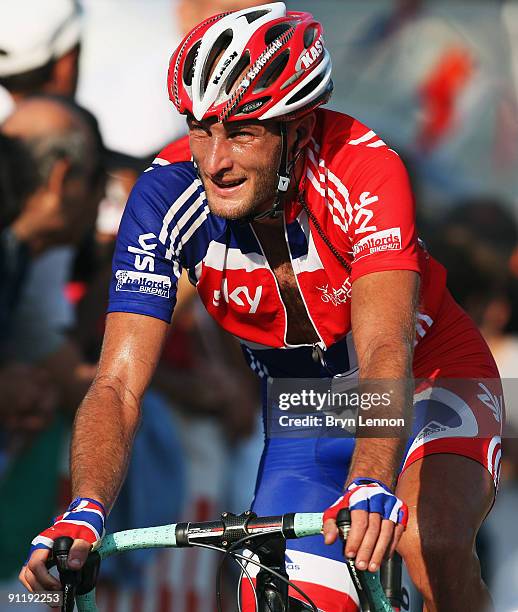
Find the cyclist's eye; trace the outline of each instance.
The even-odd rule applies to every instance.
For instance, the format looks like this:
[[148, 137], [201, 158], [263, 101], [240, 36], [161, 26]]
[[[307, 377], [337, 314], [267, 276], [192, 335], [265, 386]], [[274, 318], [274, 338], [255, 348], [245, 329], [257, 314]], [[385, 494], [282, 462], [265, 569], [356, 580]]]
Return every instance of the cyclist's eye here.
[[189, 123], [189, 130], [197, 134], [201, 134], [206, 133], [208, 132], [206, 128], [203, 125], [194, 123]]
[[244, 138], [251, 137], [253, 136], [251, 132], [244, 130], [239, 130], [232, 132], [230, 135], [231, 138], [237, 138], [235, 137]]

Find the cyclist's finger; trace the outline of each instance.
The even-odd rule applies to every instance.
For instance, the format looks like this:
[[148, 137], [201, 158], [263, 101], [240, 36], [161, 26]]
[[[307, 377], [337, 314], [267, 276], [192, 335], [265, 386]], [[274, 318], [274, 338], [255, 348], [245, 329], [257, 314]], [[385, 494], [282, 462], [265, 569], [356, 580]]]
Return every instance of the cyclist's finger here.
[[85, 540], [81, 539], [75, 539], [70, 550], [68, 557], [68, 565], [70, 569], [77, 570], [81, 568], [85, 562], [91, 549], [91, 544]]
[[29, 571], [25, 565], [24, 565], [20, 571], [18, 577], [19, 580], [23, 586], [29, 590], [31, 590], [30, 586], [26, 578], [26, 572]]
[[347, 557], [356, 557], [357, 553], [369, 524], [369, 513], [364, 510], [353, 510], [351, 513], [351, 527], [346, 540], [345, 553]]
[[335, 520], [331, 518], [326, 520], [323, 524], [323, 528], [322, 532], [324, 536], [324, 540], [326, 545], [332, 544], [335, 542], [339, 534], [339, 532]]
[[369, 513], [368, 518], [368, 526], [360, 545], [357, 553], [355, 563], [357, 568], [361, 570], [367, 569], [368, 564], [379, 537], [381, 525], [381, 516], [377, 513]]
[[53, 590], [59, 590], [55, 587], [50, 587], [40, 583], [34, 574], [30, 569], [26, 569], [27, 584], [27, 588], [29, 592], [35, 593]]
[[405, 528], [403, 525], [399, 524], [395, 526], [392, 542], [388, 551], [387, 557], [392, 557], [401, 538], [404, 532]]
[[34, 550], [27, 564], [26, 569], [25, 576], [29, 584], [34, 591], [43, 590], [59, 590], [61, 587], [60, 582], [53, 576], [49, 572], [45, 564], [48, 558], [50, 550], [45, 549]]
[[373, 572], [378, 570], [391, 544], [395, 530], [395, 524], [389, 520], [383, 520], [381, 523], [380, 533], [375, 547], [370, 559], [367, 569]]

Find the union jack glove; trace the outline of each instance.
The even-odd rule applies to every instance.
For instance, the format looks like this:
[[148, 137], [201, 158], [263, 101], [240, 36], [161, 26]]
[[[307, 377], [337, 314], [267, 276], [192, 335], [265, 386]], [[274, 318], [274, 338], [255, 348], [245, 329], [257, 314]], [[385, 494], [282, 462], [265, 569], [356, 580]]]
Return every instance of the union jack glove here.
[[328, 519], [332, 519], [336, 520], [339, 511], [343, 509], [356, 510], [362, 510], [372, 513], [376, 513], [380, 514], [382, 519], [389, 520], [406, 528], [408, 520], [408, 510], [407, 505], [394, 495], [388, 487], [380, 481], [369, 478], [357, 478], [349, 484], [344, 495], [340, 497], [337, 501], [324, 512], [323, 523]]
[[79, 497], [72, 501], [67, 510], [63, 514], [56, 517], [53, 526], [44, 530], [44, 531], [32, 540], [28, 558], [29, 560], [34, 550], [43, 549], [51, 550], [55, 539], [62, 536], [67, 536], [73, 539], [83, 539], [93, 545], [101, 540], [105, 532], [104, 525], [106, 517], [106, 513], [103, 505], [94, 499]]

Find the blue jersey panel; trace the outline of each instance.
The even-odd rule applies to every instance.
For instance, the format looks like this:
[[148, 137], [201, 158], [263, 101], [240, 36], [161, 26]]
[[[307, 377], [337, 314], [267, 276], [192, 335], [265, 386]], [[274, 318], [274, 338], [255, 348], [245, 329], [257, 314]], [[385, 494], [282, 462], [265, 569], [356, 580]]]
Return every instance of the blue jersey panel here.
[[177, 282], [184, 262], [183, 239], [191, 236], [207, 217], [208, 212], [204, 192], [192, 164], [188, 162], [154, 168], [140, 177], [131, 193], [120, 225], [113, 262], [113, 271], [108, 312], [125, 312], [148, 315], [170, 322], [176, 299]]

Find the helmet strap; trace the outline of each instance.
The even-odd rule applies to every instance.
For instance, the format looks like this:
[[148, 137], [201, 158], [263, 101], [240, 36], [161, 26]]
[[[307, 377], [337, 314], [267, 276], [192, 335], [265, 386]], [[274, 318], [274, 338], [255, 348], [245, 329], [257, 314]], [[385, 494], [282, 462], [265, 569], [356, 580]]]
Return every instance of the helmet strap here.
[[276, 219], [282, 215], [285, 196], [290, 186], [292, 173], [294, 166], [300, 154], [300, 150], [291, 162], [288, 162], [287, 122], [280, 122], [281, 146], [281, 151], [278, 171], [277, 172], [277, 186], [275, 199], [271, 208], [256, 215], [250, 216], [245, 220], [249, 222], [266, 218]]

